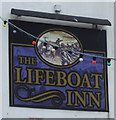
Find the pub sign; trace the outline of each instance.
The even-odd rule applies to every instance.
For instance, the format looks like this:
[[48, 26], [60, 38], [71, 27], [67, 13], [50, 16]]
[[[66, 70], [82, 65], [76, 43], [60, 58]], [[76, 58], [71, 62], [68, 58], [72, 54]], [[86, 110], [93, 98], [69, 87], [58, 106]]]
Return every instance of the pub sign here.
[[[13, 26], [9, 25], [9, 67], [10, 77], [9, 75], [10, 80], [9, 84], [10, 88], [10, 106], [19, 107], [41, 108], [46, 109], [76, 110], [76, 111], [80, 110], [89, 111], [108, 111], [108, 94], [107, 71], [106, 60], [96, 57], [96, 64], [92, 64], [92, 59], [93, 59], [92, 55], [107, 57], [106, 32], [105, 30], [90, 29], [74, 27], [57, 25], [42, 23], [38, 23], [30, 22], [15, 20], [8, 20], [13, 24], [31, 34], [38, 37], [40, 39], [35, 39], [31, 36], [26, 34]], [[80, 57], [80, 53], [86, 53], [83, 56], [83, 61], [79, 61]], [[74, 53], [72, 51], [76, 51]]]

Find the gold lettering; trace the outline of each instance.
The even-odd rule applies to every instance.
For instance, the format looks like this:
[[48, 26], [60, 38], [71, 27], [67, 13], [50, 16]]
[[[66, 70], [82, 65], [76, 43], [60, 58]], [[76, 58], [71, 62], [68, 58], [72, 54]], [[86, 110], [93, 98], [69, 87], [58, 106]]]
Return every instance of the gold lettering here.
[[67, 104], [65, 105], [71, 105], [69, 106], [73, 105], [72, 102], [71, 98], [72, 100], [72, 91], [66, 91], [67, 93]]
[[92, 105], [92, 100], [95, 104], [96, 102], [97, 107], [100, 107], [100, 97], [101, 93], [100, 92], [96, 92], [97, 97], [95, 97], [95, 96], [92, 92], [88, 92], [89, 96], [89, 105], [87, 106], [92, 107], [94, 107], [93, 103]]
[[[50, 70], [46, 70], [45, 73], [46, 71], [46, 81], [45, 85], [50, 85], [54, 86], [55, 85], [55, 81], [53, 82], [54, 77], [53, 74], [54, 76], [54, 71]], [[52, 81], [52, 82], [51, 83], [51, 81]]]
[[[70, 72], [72, 73], [69, 73], [67, 80], [68, 78], [68, 84], [72, 87], [78, 87], [80, 85], [81, 79], [79, 74], [75, 72]], [[72, 82], [72, 78], [71, 80], [72, 75], [75, 75], [77, 79], [76, 78], [76, 83], [75, 86]]]
[[23, 64], [23, 57], [21, 56], [17, 57], [19, 58], [19, 64]]
[[102, 78], [104, 76], [101, 74], [90, 74], [92, 75], [90, 76], [95, 78], [95, 84], [94, 88], [99, 89], [100, 88], [99, 81], [99, 77]]
[[35, 83], [33, 84], [39, 84], [40, 86], [40, 80], [43, 80], [44, 79], [43, 75], [44, 71], [43, 70], [35, 69], [36, 79]]
[[85, 108], [86, 105], [86, 93], [88, 92], [81, 92], [83, 93], [83, 97], [80, 95], [78, 91], [74, 91], [75, 99], [75, 106], [81, 106], [78, 104], [78, 100], [79, 100]]
[[26, 83], [26, 79], [23, 81], [21, 81], [21, 72], [22, 68], [20, 67], [15, 67], [16, 73], [16, 81], [14, 82], [19, 83]]
[[36, 57], [31, 57], [25, 56], [27, 57], [23, 56], [19, 56], [18, 59], [19, 57], [19, 64], [32, 65], [36, 65], [37, 64], [36, 59]]
[[26, 64], [30, 65], [31, 63], [31, 57], [24, 57], [24, 64]]
[[80, 87], [82, 87], [83, 89], [85, 83], [87, 86], [86, 88], [92, 88], [92, 87], [90, 83], [90, 79], [89, 81], [88, 75], [89, 74], [85, 73]]
[[28, 80], [27, 78], [27, 83], [32, 84], [32, 70], [34, 69], [27, 68], [27, 76]]
[[[57, 78], [58, 80], [56, 86], [66, 86], [67, 82], [66, 77], [66, 73], [62, 71], [57, 71]], [[62, 82], [62, 83], [61, 84], [61, 82]]]
[[33, 57], [32, 60], [32, 65], [36, 65], [37, 64], [36, 60], [37, 59]]

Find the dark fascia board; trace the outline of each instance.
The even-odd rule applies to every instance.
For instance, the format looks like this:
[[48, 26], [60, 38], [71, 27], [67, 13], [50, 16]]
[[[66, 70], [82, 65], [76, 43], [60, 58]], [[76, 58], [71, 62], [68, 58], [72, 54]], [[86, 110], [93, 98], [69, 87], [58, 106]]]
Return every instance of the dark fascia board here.
[[24, 16], [35, 17], [49, 19], [60, 20], [73, 22], [88, 23], [88, 24], [101, 25], [111, 26], [111, 22], [109, 20], [105, 19], [99, 19], [86, 17], [74, 16], [59, 14], [50, 13], [40, 12], [34, 11], [24, 10], [16, 9], [12, 8], [11, 10], [11, 14], [13, 14], [19, 16]]

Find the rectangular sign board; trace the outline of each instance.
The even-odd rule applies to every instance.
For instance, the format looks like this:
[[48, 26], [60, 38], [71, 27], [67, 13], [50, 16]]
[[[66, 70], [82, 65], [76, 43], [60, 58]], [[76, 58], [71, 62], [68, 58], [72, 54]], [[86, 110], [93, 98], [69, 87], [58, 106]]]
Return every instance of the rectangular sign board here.
[[[10, 81], [10, 106], [20, 107], [41, 108], [48, 109], [46, 108], [53, 109], [77, 110], [92, 111], [109, 111], [108, 104], [108, 92], [107, 71], [106, 60], [101, 58], [96, 58], [96, 64], [92, 64], [93, 59], [92, 55], [106, 57], [107, 55], [106, 34], [106, 30], [99, 30], [83, 28], [72, 27], [41, 23], [36, 23], [23, 21], [13, 20], [8, 20], [13, 24], [31, 34], [38, 37], [40, 39], [36, 39], [31, 36], [26, 34], [13, 26], [9, 25], [9, 65], [10, 77], [9, 75]], [[80, 58], [80, 52], [86, 54], [83, 57], [83, 62]]]

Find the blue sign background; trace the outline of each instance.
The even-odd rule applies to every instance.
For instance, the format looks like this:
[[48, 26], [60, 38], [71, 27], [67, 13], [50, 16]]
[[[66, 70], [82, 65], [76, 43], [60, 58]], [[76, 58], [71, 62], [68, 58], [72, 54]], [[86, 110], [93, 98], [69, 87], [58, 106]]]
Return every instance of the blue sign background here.
[[[94, 106], [93, 108], [85, 107], [82, 106], [82, 105], [78, 107], [72, 107], [66, 106], [67, 99], [63, 100], [63, 103], [59, 107], [55, 106], [51, 103], [51, 99], [44, 101], [40, 103], [35, 103], [31, 101], [25, 102], [22, 101], [17, 98], [15, 94], [13, 96], [13, 103], [14, 105], [31, 107], [46, 108], [53, 108], [64, 109], [87, 110], [106, 110], [106, 100], [108, 100], [104, 97], [106, 97], [105, 88], [106, 81], [104, 78], [99, 80], [101, 88], [102, 89], [94, 89], [82, 88], [76, 87], [78, 88], [73, 88], [68, 85], [64, 87], [49, 86], [39, 85], [31, 85], [27, 84], [26, 86], [30, 89], [35, 89], [35, 91], [33, 91], [31, 95], [34, 96], [41, 93], [51, 90], [57, 90], [62, 91], [67, 97], [66, 90], [75, 90], [81, 93], [81, 91], [92, 91], [93, 93], [97, 92], [101, 92], [101, 106], [99, 109], [93, 102]], [[26, 67], [33, 68], [37, 68], [55, 70], [62, 70], [60, 69], [54, 68], [47, 65], [40, 60], [36, 54], [35, 51], [34, 47], [23, 45], [25, 46], [15, 45], [15, 43], [12, 47], [13, 53], [12, 57], [13, 59], [13, 68], [19, 66], [17, 67], [22, 67], [21, 77], [22, 81], [27, 76]], [[83, 57], [84, 61], [82, 62], [80, 62], [74, 66], [70, 68], [61, 69], [67, 73], [74, 71], [78, 72], [81, 76], [82, 77], [85, 72], [89, 74], [94, 73], [100, 73], [104, 74], [105, 70], [104, 66], [104, 60], [100, 58], [97, 58], [97, 64], [93, 64], [91, 63], [92, 59], [92, 57], [86, 56]], [[25, 56], [36, 57], [37, 59], [37, 64], [36, 66], [30, 65], [23, 65], [19, 64], [18, 56]], [[21, 84], [15, 83], [16, 77], [16, 72], [17, 71], [13, 70], [13, 91], [15, 91], [16, 87], [20, 85]], [[18, 93], [20, 96], [25, 98], [27, 95], [27, 91], [26, 93], [25, 89], [20, 89], [20, 92]], [[103, 56], [105, 55], [102, 53], [84, 52], [92, 55]], [[94, 80], [95, 79], [91, 78], [91, 85], [95, 86], [94, 85]], [[87, 98], [87, 102], [88, 104], [88, 100]], [[43, 81], [42, 81], [43, 83], [45, 82]]]

